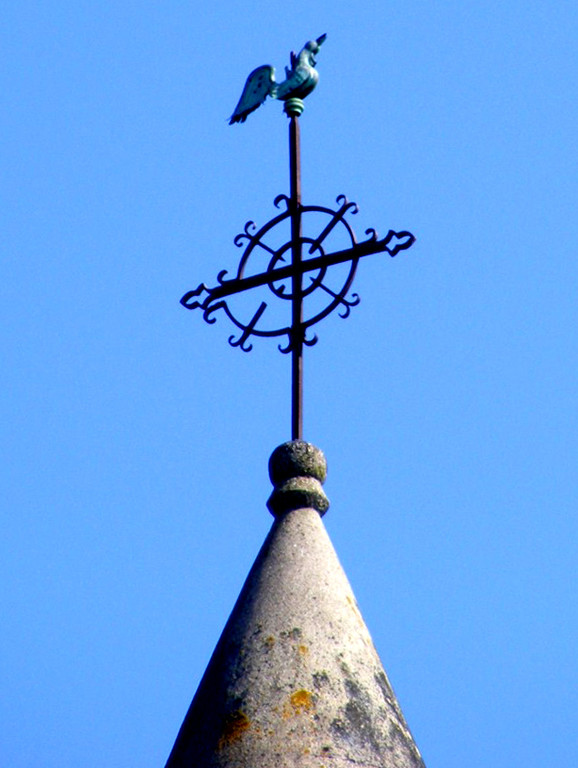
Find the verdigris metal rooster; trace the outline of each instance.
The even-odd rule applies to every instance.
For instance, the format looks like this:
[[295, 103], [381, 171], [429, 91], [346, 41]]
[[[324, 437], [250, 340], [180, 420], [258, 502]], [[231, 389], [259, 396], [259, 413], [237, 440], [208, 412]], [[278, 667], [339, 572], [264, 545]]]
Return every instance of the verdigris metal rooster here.
[[326, 37], [326, 33], [315, 40], [307, 42], [299, 54], [291, 52], [290, 57], [291, 66], [285, 68], [286, 80], [278, 84], [275, 79], [275, 68], [270, 65], [263, 65], [254, 70], [248, 77], [241, 97], [230, 119], [229, 124], [244, 122], [249, 114], [255, 110], [270, 96], [284, 101], [291, 98], [304, 98], [313, 91], [318, 82], [319, 76], [315, 68], [316, 62], [315, 57]]

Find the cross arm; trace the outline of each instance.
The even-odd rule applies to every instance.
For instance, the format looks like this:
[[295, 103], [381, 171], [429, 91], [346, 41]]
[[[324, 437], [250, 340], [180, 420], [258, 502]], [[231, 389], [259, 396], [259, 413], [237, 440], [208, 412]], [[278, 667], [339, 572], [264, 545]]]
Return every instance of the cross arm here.
[[[375, 253], [388, 252], [393, 258], [399, 251], [408, 249], [415, 241], [415, 237], [408, 231], [395, 232], [391, 229], [384, 238], [378, 239], [375, 230], [370, 229], [365, 232], [371, 236], [367, 240], [356, 244], [349, 248], [315, 257], [301, 261], [297, 267], [291, 264], [262, 273], [246, 277], [224, 280], [225, 271], [218, 274], [219, 285], [213, 288], [207, 288], [206, 284], [201, 284], [197, 289], [187, 292], [181, 299], [181, 304], [188, 309], [194, 309], [199, 307], [206, 309], [215, 301], [237, 293], [292, 277], [297, 272], [303, 274], [307, 272], [345, 262]], [[208, 295], [202, 302], [194, 301], [195, 297], [199, 297], [205, 291]]]

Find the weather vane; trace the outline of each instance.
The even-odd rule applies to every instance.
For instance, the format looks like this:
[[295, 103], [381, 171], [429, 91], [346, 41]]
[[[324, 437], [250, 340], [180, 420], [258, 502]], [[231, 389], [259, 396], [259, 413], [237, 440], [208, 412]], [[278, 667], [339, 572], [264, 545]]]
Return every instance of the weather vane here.
[[[291, 53], [285, 81], [277, 84], [274, 67], [267, 65], [258, 67], [249, 76], [238, 104], [229, 122], [241, 123], [270, 96], [285, 101], [284, 111], [289, 118], [290, 195], [278, 195], [273, 204], [282, 211], [259, 229], [251, 220], [234, 240], [236, 246], [244, 249], [234, 278], [226, 278], [227, 269], [217, 275], [217, 285], [211, 289], [203, 283], [180, 299], [186, 309], [201, 309], [206, 323], [215, 323], [214, 313], [222, 309], [241, 333], [229, 337], [229, 343], [247, 352], [252, 349], [250, 337], [286, 337], [286, 342], [279, 345], [280, 351], [292, 355], [292, 440], [302, 439], [303, 367], [303, 348], [317, 343], [317, 336], [308, 337], [307, 330], [339, 307], [341, 317], [345, 318], [360, 300], [357, 294], [348, 295], [360, 257], [385, 251], [392, 257], [411, 246], [416, 239], [409, 231], [390, 231], [381, 240], [374, 229], [366, 229], [366, 240], [359, 243], [345, 214], [357, 214], [357, 206], [343, 195], [337, 197], [338, 210], [316, 205], [303, 205], [301, 200], [300, 137], [299, 117], [304, 109], [303, 99], [313, 91], [318, 81], [315, 57], [326, 38], [325, 34], [314, 40], [307, 42], [299, 54]], [[247, 316], [233, 306], [234, 296], [259, 287], [267, 288], [276, 298], [290, 303], [290, 322], [280, 322], [265, 300]], [[272, 322], [266, 322], [269, 314], [275, 316]], [[344, 271], [335, 268], [344, 264]]]

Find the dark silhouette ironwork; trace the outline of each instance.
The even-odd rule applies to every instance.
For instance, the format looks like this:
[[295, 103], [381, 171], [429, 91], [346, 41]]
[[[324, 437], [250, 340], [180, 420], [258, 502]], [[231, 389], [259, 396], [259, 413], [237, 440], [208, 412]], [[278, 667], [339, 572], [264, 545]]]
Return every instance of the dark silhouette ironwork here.
[[[354, 279], [359, 259], [370, 254], [385, 252], [393, 257], [413, 244], [415, 239], [411, 232], [390, 230], [381, 240], [374, 229], [365, 230], [367, 238], [359, 243], [345, 214], [357, 214], [357, 206], [341, 194], [337, 199], [338, 209], [314, 205], [302, 205], [301, 198], [300, 140], [299, 116], [303, 110], [303, 101], [296, 98], [285, 101], [285, 111], [289, 118], [290, 176], [290, 196], [280, 195], [274, 201], [275, 206], [284, 210], [258, 229], [253, 221], [247, 222], [243, 232], [235, 237], [235, 245], [244, 249], [235, 278], [227, 278], [227, 269], [218, 273], [216, 285], [211, 288], [202, 283], [194, 290], [188, 291], [181, 299], [181, 305], [190, 310], [201, 309], [206, 323], [216, 322], [215, 312], [222, 309], [241, 333], [229, 336], [229, 344], [246, 352], [252, 349], [251, 337], [286, 337], [286, 343], [279, 346], [280, 351], [292, 355], [292, 440], [302, 439], [303, 389], [303, 348], [317, 343], [317, 335], [308, 337], [307, 330], [338, 308], [341, 318], [347, 317], [360, 300], [356, 293], [348, 294]], [[266, 285], [277, 299], [291, 302], [291, 323], [269, 327], [265, 324], [268, 302], [262, 301], [248, 321], [239, 319], [226, 301], [230, 296]], [[347, 274], [337, 289], [327, 284], [330, 268], [339, 264], [348, 264]], [[268, 243], [266, 237], [285, 222], [290, 224], [290, 236], [277, 246]], [[326, 302], [307, 315], [304, 308], [305, 300], [319, 290], [327, 296]], [[314, 213], [316, 222], [328, 220], [313, 237], [303, 233], [305, 219]], [[269, 260], [266, 269], [252, 274], [249, 265], [250, 257], [266, 255]], [[327, 252], [326, 243], [338, 230], [348, 247]]]

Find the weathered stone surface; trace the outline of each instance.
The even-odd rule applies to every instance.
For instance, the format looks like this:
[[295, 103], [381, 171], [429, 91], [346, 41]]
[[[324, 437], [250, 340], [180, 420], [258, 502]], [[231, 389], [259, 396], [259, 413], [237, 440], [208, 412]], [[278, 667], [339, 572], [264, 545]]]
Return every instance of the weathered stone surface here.
[[284, 443], [276, 448], [269, 459], [269, 473], [272, 484], [275, 486], [292, 477], [307, 476], [315, 478], [324, 484], [327, 474], [327, 464], [323, 452], [308, 442], [301, 440], [295, 440]]
[[269, 473], [274, 489], [267, 503], [268, 508], [275, 517], [293, 510], [306, 507], [315, 509], [323, 516], [329, 507], [329, 502], [323, 490], [322, 485], [326, 478], [327, 468], [325, 457], [318, 448], [302, 440], [295, 440], [283, 444], [274, 451], [269, 460]]
[[[242, 590], [191, 705], [166, 766], [171, 768], [375, 768], [423, 768], [422, 762], [362, 618], [348, 582], [326, 532], [318, 510], [306, 506], [277, 516]], [[279, 484], [291, 478], [282, 473], [274, 478]]]

